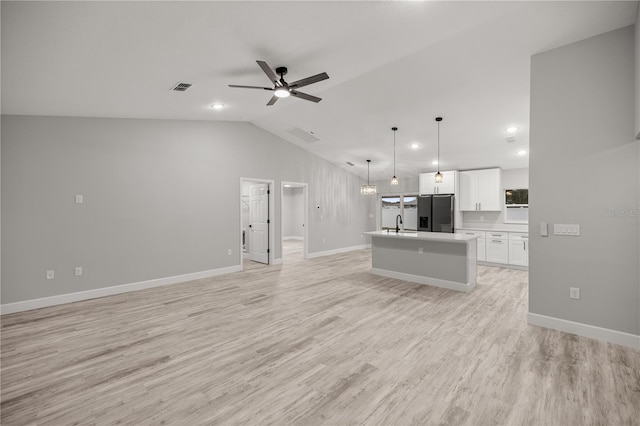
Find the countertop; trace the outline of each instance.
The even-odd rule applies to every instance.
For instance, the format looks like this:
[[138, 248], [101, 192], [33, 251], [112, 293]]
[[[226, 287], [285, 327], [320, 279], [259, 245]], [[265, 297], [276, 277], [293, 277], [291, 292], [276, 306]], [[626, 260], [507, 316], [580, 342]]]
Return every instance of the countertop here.
[[521, 230], [507, 229], [501, 229], [497, 228], [493, 229], [486, 228], [468, 227], [470, 228], [464, 227], [466, 228], [456, 228], [456, 232], [464, 232], [465, 230], [472, 231], [496, 232], [501, 232], [522, 233], [528, 233], [528, 229]]
[[391, 238], [397, 239], [420, 240], [433, 241], [465, 243], [469, 241], [479, 238], [475, 235], [471, 235], [452, 233], [426, 232], [402, 232], [397, 233], [394, 231], [385, 231], [375, 231], [365, 232], [362, 234], [374, 237]]

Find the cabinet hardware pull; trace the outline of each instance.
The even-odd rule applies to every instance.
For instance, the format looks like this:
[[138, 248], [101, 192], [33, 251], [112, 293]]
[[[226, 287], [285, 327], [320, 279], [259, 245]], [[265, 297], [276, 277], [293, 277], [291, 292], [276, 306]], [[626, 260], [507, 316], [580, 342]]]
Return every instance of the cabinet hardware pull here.
[[504, 242], [500, 240], [492, 240], [492, 242], [497, 243], [503, 244], [502, 243]]

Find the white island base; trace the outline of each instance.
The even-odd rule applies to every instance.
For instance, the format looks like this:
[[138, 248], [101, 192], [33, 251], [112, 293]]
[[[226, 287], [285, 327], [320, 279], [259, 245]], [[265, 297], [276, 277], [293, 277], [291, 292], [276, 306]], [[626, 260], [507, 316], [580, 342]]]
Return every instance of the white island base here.
[[414, 232], [374, 231], [363, 233], [370, 236], [372, 244], [372, 264], [371, 273], [377, 275], [465, 292], [470, 291], [476, 284], [477, 237], [472, 235], [428, 232]]

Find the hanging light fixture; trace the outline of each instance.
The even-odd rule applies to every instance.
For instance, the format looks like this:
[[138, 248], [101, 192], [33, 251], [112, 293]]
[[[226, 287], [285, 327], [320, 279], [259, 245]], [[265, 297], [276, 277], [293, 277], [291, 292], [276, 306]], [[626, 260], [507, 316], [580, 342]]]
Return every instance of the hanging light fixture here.
[[391, 129], [394, 133], [394, 164], [393, 162], [394, 168], [394, 172], [393, 177], [391, 180], [390, 185], [394, 186], [399, 184], [398, 179], [396, 176], [395, 169], [395, 161], [396, 141], [396, 133], [398, 129], [397, 127], [392, 127], [392, 129]]
[[440, 149], [440, 130], [439, 132], [440, 126], [440, 122], [443, 120], [442, 117], [436, 117], [435, 119], [437, 123], [438, 135], [437, 155], [438, 167], [437, 172], [435, 175], [435, 183], [442, 183], [443, 181], [443, 175], [440, 173], [439, 168], [440, 163], [439, 159]]
[[362, 185], [361, 188], [361, 194], [366, 195], [376, 194], [377, 190], [375, 185], [370, 185], [369, 180], [369, 168], [371, 160], [366, 160], [367, 162], [367, 172], [368, 170], [367, 177], [367, 185]]

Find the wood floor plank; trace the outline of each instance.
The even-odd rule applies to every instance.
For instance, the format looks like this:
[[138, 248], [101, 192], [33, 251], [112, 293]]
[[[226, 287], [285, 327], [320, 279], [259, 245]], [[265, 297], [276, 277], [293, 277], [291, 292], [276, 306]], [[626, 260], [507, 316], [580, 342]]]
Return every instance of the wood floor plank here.
[[527, 272], [479, 266], [477, 287], [469, 294], [371, 275], [369, 249], [309, 260], [302, 259], [302, 241], [287, 241], [282, 265], [266, 266], [246, 262], [244, 272], [9, 315], [1, 317], [1, 425], [129, 424], [134, 425], [244, 425], [361, 425], [640, 425], [640, 351], [612, 344], [527, 325]]

